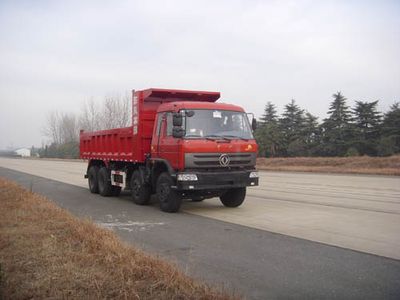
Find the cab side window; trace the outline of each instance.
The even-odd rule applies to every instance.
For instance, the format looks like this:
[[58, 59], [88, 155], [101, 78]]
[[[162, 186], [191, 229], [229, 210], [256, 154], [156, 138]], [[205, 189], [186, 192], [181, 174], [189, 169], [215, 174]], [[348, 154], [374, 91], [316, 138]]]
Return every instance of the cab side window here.
[[162, 133], [160, 132], [161, 128], [161, 125], [163, 117], [163, 113], [159, 113], [157, 116], [157, 125], [155, 131], [156, 129], [155, 135], [158, 136]]
[[166, 115], [166, 120], [167, 124], [166, 129], [167, 127], [166, 132], [166, 136], [172, 136], [173, 122], [173, 116], [171, 112], [168, 112]]

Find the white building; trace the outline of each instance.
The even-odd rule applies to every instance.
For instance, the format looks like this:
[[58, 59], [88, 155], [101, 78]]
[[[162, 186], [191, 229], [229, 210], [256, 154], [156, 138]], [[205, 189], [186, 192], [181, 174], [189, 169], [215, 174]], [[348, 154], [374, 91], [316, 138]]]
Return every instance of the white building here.
[[30, 149], [26, 148], [20, 148], [22, 149], [18, 149], [14, 151], [16, 154], [22, 157], [29, 157], [31, 156], [31, 152]]

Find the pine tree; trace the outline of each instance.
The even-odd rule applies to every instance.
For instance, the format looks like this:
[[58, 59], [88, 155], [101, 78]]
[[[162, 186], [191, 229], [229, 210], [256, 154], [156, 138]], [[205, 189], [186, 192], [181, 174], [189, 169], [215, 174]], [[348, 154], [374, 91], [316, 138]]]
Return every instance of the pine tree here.
[[328, 156], [341, 156], [345, 155], [351, 146], [351, 141], [353, 133], [352, 127], [350, 123], [351, 119], [350, 111], [346, 103], [346, 98], [339, 92], [333, 95], [334, 100], [331, 102], [330, 107], [328, 113], [329, 117], [325, 119], [322, 125], [323, 131], [323, 153]]
[[364, 155], [377, 155], [377, 146], [379, 138], [380, 132], [380, 128], [381, 116], [377, 109], [378, 101], [368, 102], [356, 101], [356, 105], [353, 109], [353, 123], [355, 126], [355, 133], [354, 144], [359, 154]]
[[321, 130], [318, 121], [318, 117], [315, 116], [308, 112], [306, 112], [305, 116], [303, 134], [302, 134], [307, 150], [307, 156], [311, 156], [315, 154], [320, 143], [321, 134]]
[[275, 105], [270, 102], [267, 102], [263, 115], [260, 119], [261, 126], [256, 130], [255, 135], [257, 142], [259, 146], [259, 152], [261, 156], [270, 157], [277, 156], [280, 142], [280, 134], [278, 126], [278, 119]]
[[384, 116], [381, 131], [381, 139], [378, 148], [378, 154], [383, 156], [395, 154], [400, 152], [400, 103], [394, 103], [390, 108], [390, 110]]
[[400, 103], [396, 102], [390, 108], [390, 109], [384, 116], [383, 124], [382, 129], [382, 134], [385, 136], [397, 135], [398, 137], [400, 134]]
[[277, 123], [278, 119], [277, 117], [277, 113], [275, 105], [268, 101], [265, 107], [264, 112], [264, 113], [260, 119], [261, 123], [261, 125], [265, 125], [271, 123]]
[[292, 156], [299, 156], [304, 155], [305, 146], [302, 138], [303, 134], [304, 124], [305, 119], [304, 115], [304, 111], [296, 104], [293, 98], [290, 103], [286, 105], [282, 117], [279, 121], [279, 126], [281, 130], [283, 142], [281, 151], [282, 150], [281, 154], [285, 156], [289, 155]]

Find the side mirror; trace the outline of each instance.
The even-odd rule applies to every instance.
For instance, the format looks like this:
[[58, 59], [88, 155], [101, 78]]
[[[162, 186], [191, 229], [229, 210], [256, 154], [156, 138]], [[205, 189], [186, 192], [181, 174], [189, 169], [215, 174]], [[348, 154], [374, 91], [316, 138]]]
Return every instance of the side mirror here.
[[189, 117], [193, 117], [195, 113], [194, 111], [186, 111], [186, 116]]
[[177, 127], [181, 127], [183, 122], [183, 118], [181, 114], [179, 113], [174, 113], [173, 116], [173, 124], [174, 128], [175, 126]]
[[255, 118], [252, 119], [252, 125], [251, 123], [253, 131], [255, 131], [257, 128], [257, 122]]
[[175, 138], [181, 138], [185, 135], [185, 131], [182, 127], [176, 126], [173, 127], [172, 136]]

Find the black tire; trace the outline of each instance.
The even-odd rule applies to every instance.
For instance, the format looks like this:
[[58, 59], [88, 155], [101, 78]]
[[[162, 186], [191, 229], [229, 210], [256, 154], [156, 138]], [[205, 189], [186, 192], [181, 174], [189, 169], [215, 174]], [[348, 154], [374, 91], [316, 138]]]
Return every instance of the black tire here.
[[166, 171], [158, 176], [156, 190], [160, 205], [160, 209], [165, 212], [169, 212], [171, 213], [179, 211], [182, 201], [182, 197], [174, 190], [170, 187], [173, 185], [173, 181], [170, 175]]
[[112, 190], [111, 179], [109, 170], [105, 167], [101, 167], [98, 173], [98, 182], [99, 194], [102, 196], [107, 197], [112, 195]]
[[89, 189], [91, 193], [99, 193], [98, 180], [98, 173], [99, 169], [98, 166], [91, 166], [88, 171], [88, 181]]
[[150, 187], [149, 185], [144, 183], [140, 171], [136, 170], [132, 173], [131, 180], [130, 182], [131, 186], [132, 199], [134, 203], [140, 205], [144, 205], [148, 204], [150, 199], [151, 193]]
[[229, 190], [219, 197], [224, 206], [229, 207], [236, 207], [240, 206], [243, 202], [245, 198], [246, 194], [246, 187], [241, 187], [243, 188], [234, 188]]

